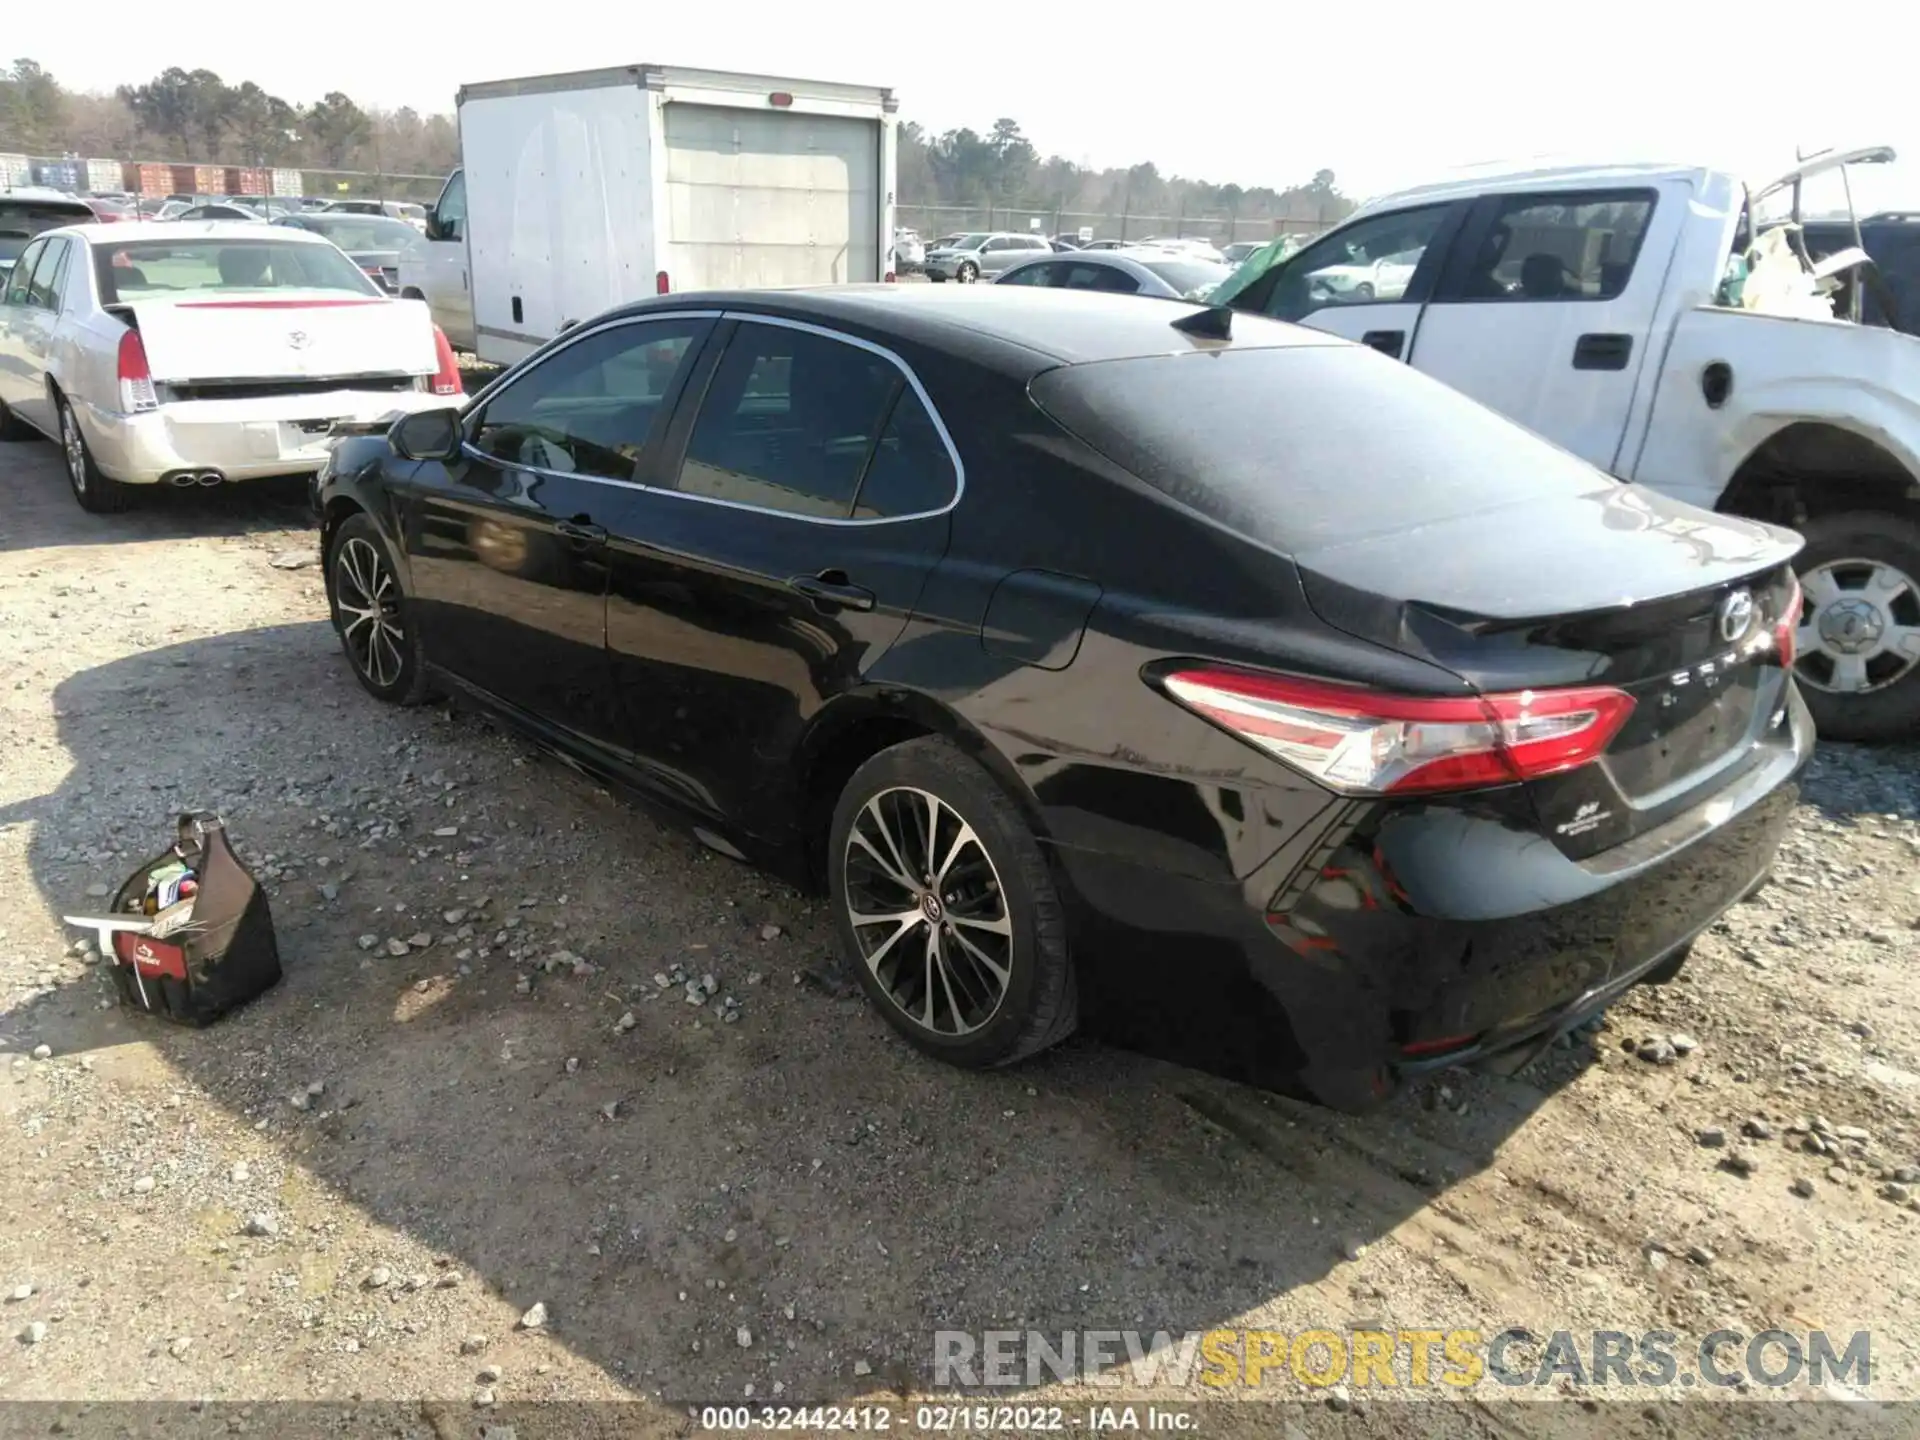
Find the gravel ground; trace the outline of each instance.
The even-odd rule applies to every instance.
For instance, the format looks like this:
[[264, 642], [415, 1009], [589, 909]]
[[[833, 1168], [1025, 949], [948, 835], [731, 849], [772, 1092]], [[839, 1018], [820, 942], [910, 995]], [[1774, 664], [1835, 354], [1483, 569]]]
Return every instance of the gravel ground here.
[[[1011, 1073], [969, 1075], [931, 1064], [898, 1042], [837, 972], [822, 906], [707, 851], [469, 713], [380, 708], [353, 683], [328, 627], [299, 487], [157, 495], [128, 515], [93, 519], [72, 504], [49, 444], [0, 446], [0, 627], [8, 646], [0, 732], [0, 1400], [56, 1402], [21, 1433], [84, 1427], [77, 1401], [199, 1399], [225, 1434], [270, 1399], [381, 1406], [383, 1433], [477, 1434], [535, 1400], [631, 1401], [542, 1433], [586, 1433], [617, 1412], [623, 1433], [692, 1432], [691, 1402], [924, 1397], [936, 1328], [1368, 1327], [1873, 1331], [1874, 1396], [1916, 1396], [1916, 1272], [1920, 786], [1915, 750], [1823, 747], [1775, 883], [1706, 936], [1678, 984], [1629, 996], [1596, 1031], [1512, 1080], [1454, 1074], [1418, 1086], [1366, 1120], [1344, 1119], [1081, 1040]], [[57, 919], [161, 846], [175, 810], [216, 808], [270, 894], [288, 975], [273, 993], [207, 1032], [175, 1031], [113, 1008], [107, 976]], [[1207, 1412], [1209, 1434], [1543, 1435], [1580, 1407], [1429, 1406], [1417, 1423], [1379, 1394], [1328, 1397], [1270, 1379], [1265, 1393], [1314, 1402], [1285, 1423], [1248, 1406]], [[1726, 1407], [1672, 1391], [1605, 1414], [1607, 1434], [1751, 1433]], [[1091, 1392], [1058, 1385], [1022, 1397], [1080, 1403]]]

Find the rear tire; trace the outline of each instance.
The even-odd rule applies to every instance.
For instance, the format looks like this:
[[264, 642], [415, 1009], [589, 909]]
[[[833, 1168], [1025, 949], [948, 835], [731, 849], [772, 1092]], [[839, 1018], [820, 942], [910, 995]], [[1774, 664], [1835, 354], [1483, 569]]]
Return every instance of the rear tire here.
[[394, 558], [377, 526], [365, 513], [355, 513], [335, 528], [325, 559], [326, 589], [331, 617], [354, 675], [368, 692], [384, 702], [405, 706], [420, 704], [432, 696], [424, 653]]
[[[922, 737], [892, 747], [871, 758], [851, 777], [836, 806], [829, 834], [829, 880], [843, 952], [863, 989], [888, 1022], [920, 1050], [953, 1064], [978, 1069], [1012, 1063], [1050, 1047], [1070, 1034], [1078, 1023], [1078, 994], [1062, 905], [1048, 863], [1018, 807], [988, 772], [946, 738]], [[855, 915], [887, 917], [856, 924]]]
[[1885, 512], [1849, 512], [1815, 517], [1799, 527], [1808, 543], [1795, 562], [1805, 593], [1795, 668], [1802, 693], [1822, 737], [1872, 743], [1902, 738], [1920, 729], [1920, 524]]
[[83, 509], [92, 514], [118, 513], [127, 509], [134, 499], [135, 488], [113, 480], [101, 473], [94, 461], [70, 404], [64, 396], [58, 396], [56, 402], [61, 445], [69, 482], [76, 500]]

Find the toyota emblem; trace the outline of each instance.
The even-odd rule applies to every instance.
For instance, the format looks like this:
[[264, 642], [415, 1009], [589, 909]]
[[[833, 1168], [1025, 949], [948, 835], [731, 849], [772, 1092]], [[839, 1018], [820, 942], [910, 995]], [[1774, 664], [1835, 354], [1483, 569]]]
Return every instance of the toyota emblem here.
[[287, 342], [290, 347], [296, 350], [303, 350], [309, 347], [312, 342], [307, 332], [296, 330], [288, 333]]
[[1721, 640], [1728, 643], [1736, 642], [1746, 634], [1752, 623], [1755, 603], [1749, 590], [1742, 588], [1729, 593], [1720, 603], [1717, 614], [1718, 632]]

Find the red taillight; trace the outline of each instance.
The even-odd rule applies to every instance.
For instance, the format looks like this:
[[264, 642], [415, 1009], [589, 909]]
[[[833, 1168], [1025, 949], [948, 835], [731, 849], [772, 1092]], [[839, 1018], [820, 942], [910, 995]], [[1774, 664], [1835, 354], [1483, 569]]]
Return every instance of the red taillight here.
[[884, 275], [884, 283], [897, 283], [896, 273], [889, 269]]
[[1320, 682], [1209, 668], [1177, 671], [1160, 682], [1172, 698], [1250, 743], [1344, 793], [1375, 794], [1464, 789], [1511, 783], [1565, 771], [1595, 759], [1613, 739], [1635, 707], [1631, 695], [1605, 686], [1447, 698], [1403, 696]]
[[431, 383], [431, 393], [438, 395], [459, 395], [463, 393], [463, 384], [453, 349], [443, 331], [436, 325], [434, 329], [437, 368]]
[[1797, 575], [1789, 575], [1790, 590], [1773, 630], [1775, 648], [1782, 668], [1793, 669], [1797, 656], [1797, 633], [1800, 623], [1804, 599], [1802, 587]]
[[656, 274], [656, 294], [665, 295], [670, 292], [670, 284], [668, 272], [661, 270]]
[[118, 345], [117, 368], [122, 414], [157, 409], [157, 397], [152, 381], [150, 368], [143, 341], [138, 331], [130, 328], [124, 331]]

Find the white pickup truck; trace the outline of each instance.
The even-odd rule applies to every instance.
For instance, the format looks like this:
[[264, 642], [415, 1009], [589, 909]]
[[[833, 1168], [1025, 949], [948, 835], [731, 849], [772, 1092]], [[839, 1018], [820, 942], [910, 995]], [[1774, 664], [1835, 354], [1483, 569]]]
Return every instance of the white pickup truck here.
[[[1376, 199], [1316, 242], [1262, 271], [1252, 262], [1215, 292], [1215, 301], [1341, 334], [1417, 366], [1614, 474], [1714, 510], [1791, 525], [1807, 538], [1798, 564], [1805, 595], [1795, 668], [1823, 734], [1855, 740], [1894, 738], [1920, 729], [1920, 338], [1835, 318], [1826, 278], [1866, 257], [1837, 257], [1813, 269], [1757, 216], [1769, 198], [1791, 193], [1797, 216], [1801, 184], [1820, 172], [1893, 159], [1890, 148], [1827, 153], [1762, 186], [1713, 169], [1646, 164], [1482, 174]], [[1525, 577], [1526, 556], [1514, 556], [1516, 579]], [[1368, 285], [1340, 283], [1365, 269]]]

